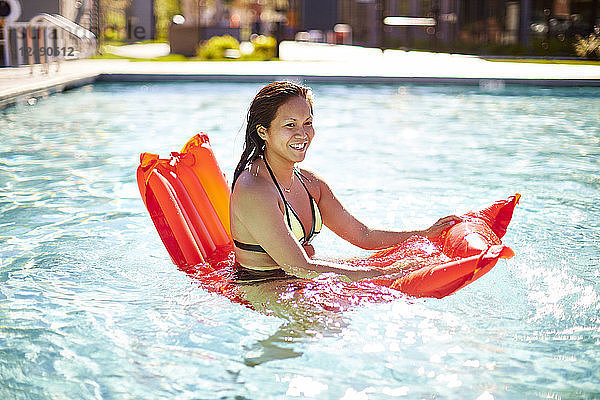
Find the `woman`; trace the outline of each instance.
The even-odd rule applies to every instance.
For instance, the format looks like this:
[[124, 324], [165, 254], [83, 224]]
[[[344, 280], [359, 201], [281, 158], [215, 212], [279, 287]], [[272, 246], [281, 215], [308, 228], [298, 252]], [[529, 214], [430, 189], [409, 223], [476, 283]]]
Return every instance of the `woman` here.
[[254, 99], [248, 111], [244, 150], [234, 174], [230, 207], [231, 221], [231, 232], [235, 246], [235, 254], [241, 280], [258, 280], [304, 274], [311, 271], [319, 273], [333, 272], [345, 275], [352, 279], [358, 279], [396, 272], [400, 269], [357, 268], [311, 259], [315, 252], [310, 242], [324, 224], [340, 237], [363, 249], [383, 249], [399, 243], [414, 235], [435, 236], [459, 220], [457, 216], [443, 217], [427, 230], [409, 232], [372, 229], [361, 222], [346, 210], [323, 179], [313, 172], [295, 167], [297, 163], [303, 161], [315, 134], [313, 126], [313, 107], [310, 89], [290, 82], [274, 82], [261, 89]]

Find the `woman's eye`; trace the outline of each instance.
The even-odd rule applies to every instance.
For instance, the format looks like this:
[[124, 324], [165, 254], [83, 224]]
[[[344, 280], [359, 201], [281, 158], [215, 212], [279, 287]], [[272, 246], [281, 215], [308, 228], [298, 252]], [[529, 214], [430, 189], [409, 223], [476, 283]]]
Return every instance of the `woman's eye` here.
[[296, 125], [293, 123], [289, 123], [284, 126], [290, 127], [294, 127]]
[[305, 125], [310, 126], [312, 126], [313, 122], [312, 124], [312, 121], [309, 121], [305, 122]]

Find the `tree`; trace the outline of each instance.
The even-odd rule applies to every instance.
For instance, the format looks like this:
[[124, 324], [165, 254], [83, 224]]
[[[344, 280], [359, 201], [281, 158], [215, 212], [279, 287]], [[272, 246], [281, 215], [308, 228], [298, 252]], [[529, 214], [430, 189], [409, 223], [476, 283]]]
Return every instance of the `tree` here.
[[169, 31], [169, 27], [173, 16], [181, 13], [181, 5], [179, 0], [154, 0], [154, 10], [156, 21], [156, 39], [160, 40], [164, 40], [168, 39]]

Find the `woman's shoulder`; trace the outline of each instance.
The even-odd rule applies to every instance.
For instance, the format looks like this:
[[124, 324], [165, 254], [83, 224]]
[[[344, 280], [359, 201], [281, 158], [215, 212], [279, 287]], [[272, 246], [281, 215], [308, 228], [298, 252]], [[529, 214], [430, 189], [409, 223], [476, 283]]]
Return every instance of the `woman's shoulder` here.
[[301, 176], [304, 183], [318, 202], [323, 187], [327, 187], [326, 181], [317, 173], [311, 170], [303, 168], [298, 168], [299, 173]]
[[262, 191], [268, 186], [266, 181], [262, 175], [252, 170], [252, 167], [250, 167], [241, 172], [236, 181], [234, 186], [232, 195], [235, 193], [246, 193], [258, 191]]
[[304, 183], [309, 183], [320, 187], [322, 185], [327, 185], [327, 183], [323, 177], [317, 173], [309, 169], [303, 168], [297, 168], [300, 173], [300, 174], [304, 179]]
[[275, 198], [277, 194], [273, 185], [257, 170], [255, 165], [251, 165], [250, 167], [241, 172], [236, 181], [231, 196], [231, 200], [233, 204], [245, 203], [245, 200], [252, 199], [252, 202], [256, 202], [256, 200], [263, 200]]
[[313, 171], [308, 169], [302, 168], [297, 168], [297, 169], [300, 174], [305, 180], [305, 181], [318, 183], [324, 180], [323, 179], [320, 175], [319, 175]]

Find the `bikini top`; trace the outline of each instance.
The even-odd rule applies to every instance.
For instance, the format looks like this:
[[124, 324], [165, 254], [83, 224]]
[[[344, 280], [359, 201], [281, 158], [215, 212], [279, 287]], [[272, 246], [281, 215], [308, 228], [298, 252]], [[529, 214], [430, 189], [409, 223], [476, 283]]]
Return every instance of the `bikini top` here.
[[[287, 201], [266, 159], [264, 159], [265, 164], [270, 175], [279, 192], [284, 204], [286, 218], [288, 226], [301, 245], [308, 245], [317, 233], [318, 234], [322, 228], [322, 219], [316, 202], [308, 190], [302, 179], [302, 175], [298, 170], [294, 169], [294, 173], [295, 173], [305, 189], [308, 195], [310, 203], [312, 218], [312, 226], [310, 232], [307, 234], [304, 227], [301, 222], [299, 216]], [[234, 239], [234, 244], [241, 249], [250, 251], [266, 253], [266, 252], [260, 245], [243, 243]]]

